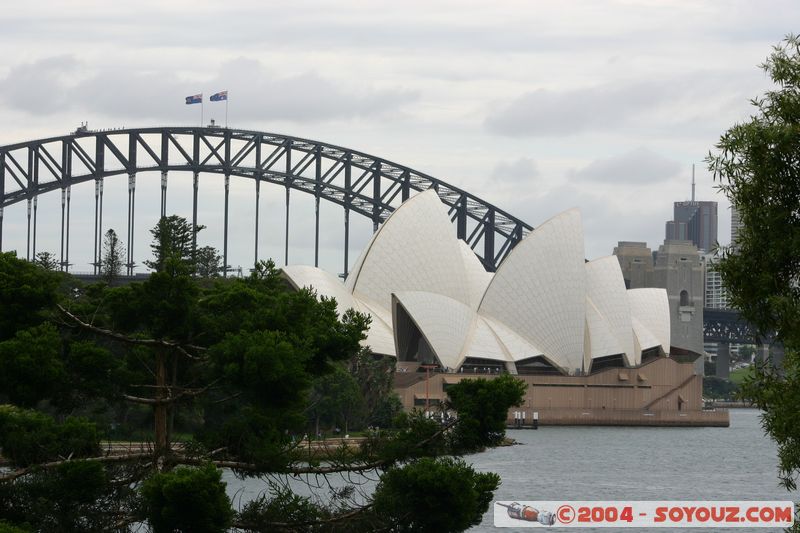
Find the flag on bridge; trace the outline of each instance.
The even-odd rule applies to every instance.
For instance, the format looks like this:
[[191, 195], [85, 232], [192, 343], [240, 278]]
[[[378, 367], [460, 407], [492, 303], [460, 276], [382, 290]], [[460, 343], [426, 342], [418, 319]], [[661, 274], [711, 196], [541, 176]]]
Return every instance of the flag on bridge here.
[[198, 103], [202, 104], [202, 93], [194, 95], [185, 97], [185, 104], [189, 105], [192, 104], [198, 104]]
[[227, 90], [213, 94], [210, 98], [210, 101], [214, 102], [215, 101], [227, 101], [228, 97], [227, 92]]

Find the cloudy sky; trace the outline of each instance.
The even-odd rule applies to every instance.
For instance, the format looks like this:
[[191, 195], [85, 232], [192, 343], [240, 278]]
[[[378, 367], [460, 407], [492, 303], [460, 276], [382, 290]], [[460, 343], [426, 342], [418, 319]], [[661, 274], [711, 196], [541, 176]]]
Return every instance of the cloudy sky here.
[[[720, 243], [729, 242], [729, 203], [717, 193], [702, 161], [726, 127], [750, 116], [749, 100], [770, 86], [758, 66], [800, 17], [800, 4], [794, 0], [706, 0], [362, 2], [353, 0], [273, 2], [127, 1], [10, 2], [0, 15], [0, 90], [1, 144], [67, 133], [83, 121], [96, 128], [198, 124], [198, 108], [184, 105], [184, 96], [228, 89], [230, 126], [302, 136], [361, 150], [423, 171], [478, 195], [535, 226], [562, 210], [579, 206], [584, 217], [587, 258], [609, 255], [618, 240], [642, 240], [656, 247], [664, 238], [664, 222], [672, 217], [672, 201], [689, 199], [692, 165], [696, 163], [697, 199], [720, 201]], [[231, 265], [252, 262], [252, 182], [233, 183]], [[91, 260], [92, 184], [73, 189], [73, 261], [79, 271]], [[137, 190], [136, 262], [147, 258], [148, 230], [158, 213], [158, 175], [140, 175]], [[313, 262], [313, 204], [308, 198], [292, 203], [291, 262]], [[282, 190], [262, 190], [262, 255], [282, 256]], [[204, 176], [201, 203], [206, 243], [221, 246], [220, 178]], [[341, 213], [331, 205], [323, 208], [322, 267], [341, 272]], [[58, 250], [59, 196], [40, 200], [39, 249]], [[107, 226], [125, 235], [126, 179], [106, 180]], [[6, 208], [4, 248], [24, 248], [25, 206]], [[190, 215], [189, 177], [176, 176], [170, 183], [170, 210]], [[351, 262], [370, 233], [369, 221], [355, 222]], [[205, 118], [224, 120], [224, 104], [205, 104]]]

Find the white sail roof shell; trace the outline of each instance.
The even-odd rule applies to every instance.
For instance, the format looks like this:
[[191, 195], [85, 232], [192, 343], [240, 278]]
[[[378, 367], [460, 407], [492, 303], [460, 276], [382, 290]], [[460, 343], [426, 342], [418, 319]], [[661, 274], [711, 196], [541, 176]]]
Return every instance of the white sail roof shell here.
[[568, 373], [589, 368], [593, 358], [623, 353], [628, 365], [640, 364], [642, 350], [660, 346], [668, 354], [670, 343], [669, 303], [664, 289], [626, 289], [619, 264], [613, 255], [585, 263], [580, 213], [575, 209], [557, 215], [534, 230], [513, 249], [495, 274], [486, 272], [480, 260], [466, 243], [457, 239], [445, 207], [434, 190], [415, 195], [396, 210], [374, 234], [343, 285], [334, 275], [313, 267], [291, 266], [283, 268], [284, 275], [295, 288], [313, 287], [319, 296], [335, 297], [341, 313], [350, 307], [373, 317], [366, 343], [377, 353], [398, 356], [398, 334], [396, 311], [400, 305], [443, 366], [457, 369], [467, 357], [515, 362], [541, 356]]
[[469, 305], [470, 299], [462, 255], [454, 229], [444, 208], [435, 191], [428, 190], [411, 198], [401, 205], [383, 224], [375, 235], [358, 271], [353, 271], [352, 291], [355, 298], [366, 298], [389, 310], [392, 304], [391, 294], [406, 291], [424, 291], [443, 295]]
[[295, 289], [308, 288], [314, 289], [318, 295], [336, 299], [338, 305], [337, 307], [340, 314], [351, 308], [358, 310], [356, 302], [352, 295], [338, 278], [326, 271], [312, 266], [298, 265], [285, 266], [281, 270], [284, 278], [288, 280]]
[[357, 302], [361, 311], [370, 315], [372, 319], [367, 336], [366, 343], [374, 353], [396, 356], [396, 352], [392, 319], [391, 313], [377, 305], [363, 299], [357, 300]]
[[584, 370], [591, 368], [591, 360], [602, 357], [624, 353], [618, 339], [613, 335], [611, 327], [607, 320], [600, 314], [590, 298], [587, 298], [586, 321], [587, 328], [586, 333], [586, 342], [584, 352]]
[[658, 338], [645, 327], [639, 320], [632, 316], [632, 323], [634, 334], [634, 338], [636, 349], [637, 364], [641, 363], [641, 351], [661, 346], [661, 343]]
[[467, 305], [450, 297], [429, 292], [409, 291], [393, 293], [393, 318], [396, 332], [397, 328], [397, 305], [401, 305], [417, 327], [443, 366], [455, 369], [462, 362], [462, 353], [467, 339], [471, 332], [476, 313]]
[[479, 308], [479, 312], [505, 324], [533, 345], [539, 347], [557, 365], [570, 373], [583, 367], [586, 297], [586, 282], [583, 237], [580, 214], [577, 209], [571, 209], [552, 218], [533, 231], [513, 249], [500, 266], [489, 285]]
[[480, 316], [476, 316], [472, 329], [463, 354], [462, 361], [469, 357], [509, 362], [513, 361], [512, 356], [489, 325], [486, 319]]
[[458, 244], [461, 253], [467, 281], [467, 290], [471, 306], [477, 310], [488, 286], [493, 278], [493, 274], [486, 271], [477, 255], [473, 251], [465, 241], [459, 239]]
[[518, 361], [545, 355], [543, 351], [537, 348], [520, 335], [504, 324], [489, 317], [480, 316], [490, 328], [510, 356], [513, 361]]
[[[587, 287], [587, 298], [609, 329], [609, 333], [616, 339], [617, 350], [614, 354], [621, 353], [625, 354], [629, 364], [634, 364], [635, 356], [630, 306], [628, 300], [626, 287], [618, 259], [613, 256], [608, 256], [585, 263]], [[593, 338], [591, 357], [601, 357], [595, 353], [594, 346], [600, 346]], [[589, 306], [587, 301], [587, 314], [589, 311]], [[609, 353], [604, 355], [613, 355]]]
[[[631, 316], [656, 339], [666, 354], [670, 352], [670, 317], [668, 296], [665, 289], [655, 288], [642, 288], [627, 290], [628, 299], [631, 310]], [[642, 333], [639, 337], [640, 343], [646, 334]], [[645, 349], [652, 347], [642, 344], [640, 348]]]

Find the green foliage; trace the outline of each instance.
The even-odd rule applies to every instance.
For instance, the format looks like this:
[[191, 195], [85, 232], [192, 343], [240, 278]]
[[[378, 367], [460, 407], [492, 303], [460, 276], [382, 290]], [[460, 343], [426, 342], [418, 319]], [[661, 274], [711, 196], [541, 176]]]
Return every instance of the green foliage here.
[[16, 525], [41, 531], [52, 531], [76, 533], [108, 531], [113, 529], [119, 517], [113, 510], [123, 501], [128, 488], [113, 486], [108, 472], [100, 463], [80, 461], [65, 462], [50, 470], [35, 471], [32, 475], [16, 480], [12, 485], [0, 486], [0, 513]]
[[488, 509], [494, 492], [501, 482], [498, 475], [491, 473], [477, 473], [461, 460], [450, 458], [424, 458], [401, 467], [391, 469], [383, 475], [374, 495], [374, 512], [390, 525], [390, 531], [416, 531], [458, 532], [480, 523], [482, 516]]
[[[415, 410], [410, 413], [401, 412], [392, 423], [396, 429], [392, 432], [381, 431], [380, 436], [370, 440], [365, 444], [365, 448], [389, 463], [396, 463], [410, 459], [428, 456], [440, 456], [451, 452], [442, 427], [440, 423], [426, 416], [423, 412]], [[385, 439], [386, 434], [391, 435]]]
[[[15, 526], [40, 531], [111, 531], [119, 521], [147, 520], [155, 531], [222, 531], [231, 526], [233, 513], [218, 470], [212, 466], [170, 469], [178, 465], [217, 460], [247, 477], [289, 473], [299, 468], [350, 471], [355, 464], [369, 464], [368, 470], [393, 474], [380, 489], [386, 515], [354, 509], [351, 487], [340, 490], [325, 506], [315, 499], [276, 486], [241, 513], [238, 523], [250, 520], [256, 530], [289, 529], [409, 529], [408, 522], [420, 529], [463, 530], [485, 513], [498, 479], [490, 474], [477, 474], [460, 461], [449, 459], [423, 462], [418, 459], [472, 451], [499, 442], [507, 409], [521, 398], [520, 384], [509, 377], [455, 387], [453, 407], [459, 411], [459, 423], [451, 430], [419, 413], [400, 413], [399, 399], [392, 392], [393, 360], [377, 358], [360, 346], [369, 325], [368, 317], [350, 310], [340, 314], [334, 300], [321, 298], [309, 290], [292, 291], [272, 262], [260, 262], [248, 278], [197, 281], [191, 255], [192, 227], [179, 217], [169, 217], [153, 230], [156, 271], [146, 282], [111, 288], [103, 282], [73, 291], [62, 302], [81, 322], [63, 313], [47, 316], [58, 296], [60, 278], [8, 254], [0, 255], [0, 303], [9, 302], [15, 313], [0, 305], [0, 398], [19, 405], [0, 405], [0, 449], [19, 478], [0, 482], [0, 515]], [[307, 430], [310, 414], [317, 408], [329, 423], [344, 427], [380, 424], [360, 449], [343, 447], [335, 454], [312, 456], [291, 437]], [[117, 457], [112, 463], [100, 456], [98, 428], [112, 420], [121, 424], [123, 433], [156, 442], [154, 455]], [[435, 473], [434, 495], [440, 499], [435, 508], [393, 506], [390, 495], [405, 488], [428, 483], [424, 470]], [[190, 442], [184, 448], [169, 447], [178, 432]], [[66, 413], [86, 414], [93, 419], [65, 417]]]
[[775, 88], [753, 100], [754, 114], [745, 122], [735, 125], [722, 135], [716, 146], [717, 154], [709, 154], [707, 161], [719, 185], [739, 212], [743, 225], [734, 250], [725, 250], [718, 269], [729, 292], [731, 304], [765, 336], [773, 331], [784, 344], [786, 355], [783, 368], [779, 373], [769, 365], [758, 364], [756, 374], [743, 382], [743, 394], [763, 410], [763, 427], [778, 442], [781, 477], [787, 488], [793, 488], [800, 473], [800, 327], [800, 260], [800, 165], [797, 158], [800, 153], [800, 38], [790, 34], [773, 52], [762, 67], [775, 84]]
[[43, 399], [55, 397], [67, 376], [61, 358], [61, 340], [55, 327], [49, 324], [41, 325], [17, 332], [14, 338], [0, 342], [0, 397], [5, 396], [9, 402], [24, 406], [31, 407]]
[[45, 311], [54, 304], [57, 298], [56, 291], [59, 284], [59, 276], [26, 261], [18, 259], [14, 252], [0, 253], [0, 341], [13, 337], [17, 331], [40, 324], [45, 317]]
[[512, 407], [521, 405], [527, 387], [525, 382], [509, 374], [505, 374], [493, 379], [465, 379], [448, 388], [449, 407], [458, 412], [459, 421], [452, 435], [454, 449], [466, 451], [476, 451], [488, 446], [494, 446], [500, 443], [504, 437], [508, 410]]
[[29, 533], [32, 531], [29, 527], [29, 525], [21, 526], [17, 525], [13, 525], [4, 520], [0, 520], [0, 533]]
[[198, 276], [203, 278], [218, 277], [225, 267], [222, 264], [222, 258], [215, 247], [207, 246], [196, 249], [196, 272]]
[[721, 378], [714, 376], [703, 376], [703, 398], [722, 399], [730, 400], [734, 399], [738, 392], [738, 386], [727, 379]]
[[175, 215], [160, 218], [158, 223], [151, 231], [153, 238], [152, 248], [154, 260], [145, 262], [146, 266], [158, 272], [163, 272], [171, 276], [192, 274], [195, 270], [195, 261], [193, 245], [196, 239], [196, 234], [205, 227], [199, 225], [195, 228], [185, 218]]
[[143, 283], [132, 283], [126, 286], [109, 289], [106, 293], [106, 306], [110, 315], [110, 327], [116, 331], [125, 332], [135, 332], [140, 331], [157, 338], [182, 339], [189, 336], [192, 325], [193, 311], [199, 289], [188, 276], [172, 276], [164, 272], [155, 272]]
[[318, 426], [320, 419], [327, 425], [341, 427], [346, 434], [353, 427], [362, 427], [366, 406], [359, 384], [353, 376], [342, 366], [336, 366], [332, 372], [316, 379], [311, 394], [309, 412], [315, 419]]
[[389, 428], [393, 427], [395, 419], [403, 410], [402, 402], [397, 394], [393, 392], [389, 392], [388, 394], [378, 399], [376, 405], [372, 410], [368, 420], [369, 425], [378, 428]]
[[100, 398], [111, 401], [117, 399], [124, 384], [129, 383], [130, 373], [125, 371], [122, 361], [109, 350], [99, 346], [91, 341], [74, 341], [68, 345], [65, 360], [65, 364], [70, 377], [70, 389], [69, 393], [72, 397], [72, 405], [79, 405], [93, 399]]
[[752, 375], [755, 371], [755, 366], [750, 365], [745, 367], [734, 370], [730, 372], [730, 381], [738, 386], [742, 384], [748, 376]]
[[27, 410], [8, 405], [0, 405], [0, 447], [5, 458], [20, 466], [26, 466], [69, 457], [76, 458], [93, 456], [99, 454], [99, 438], [95, 425], [83, 418], [67, 417], [63, 423], [58, 423], [51, 417], [33, 410]]
[[178, 531], [197, 533], [211, 533], [224, 532], [230, 527], [234, 513], [225, 491], [226, 484], [221, 480], [221, 472], [212, 465], [206, 465], [199, 468], [181, 467], [169, 472], [156, 473], [146, 480], [141, 489], [144, 515], [152, 527], [154, 533], [171, 533]]
[[116, 233], [113, 229], [109, 229], [105, 234], [103, 244], [103, 252], [101, 262], [101, 274], [103, 278], [107, 283], [111, 283], [115, 279], [121, 274], [123, 264], [122, 249], [122, 244]]
[[51, 271], [55, 271], [59, 270], [60, 265], [54, 254], [48, 251], [44, 251], [37, 253], [33, 262], [34, 264], [45, 270]]
[[377, 357], [367, 347], [360, 350], [348, 363], [351, 374], [360, 388], [361, 396], [363, 400], [366, 421], [367, 425], [385, 428], [390, 427], [393, 419], [402, 409], [401, 402], [393, 391], [393, 379], [396, 362], [395, 358], [385, 357]]
[[288, 488], [272, 482], [270, 486], [269, 495], [263, 495], [247, 503], [239, 514], [238, 521], [247, 525], [246, 530], [259, 531], [268, 531], [274, 528], [274, 523], [296, 524], [313, 523], [330, 517], [330, 513], [307, 497], [299, 496]]

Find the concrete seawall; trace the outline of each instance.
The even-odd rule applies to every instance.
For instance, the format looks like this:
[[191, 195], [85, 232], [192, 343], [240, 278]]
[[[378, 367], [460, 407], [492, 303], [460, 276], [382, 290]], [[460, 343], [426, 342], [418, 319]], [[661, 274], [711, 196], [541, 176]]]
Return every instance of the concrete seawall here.
[[[639, 426], [662, 427], [730, 427], [729, 411], [722, 409], [682, 412], [678, 411], [649, 411], [634, 409], [626, 410], [616, 409], [539, 409], [538, 414], [538, 426]], [[515, 422], [512, 415], [507, 421], [509, 427], [513, 428]], [[532, 413], [528, 412], [525, 426], [530, 426]]]

